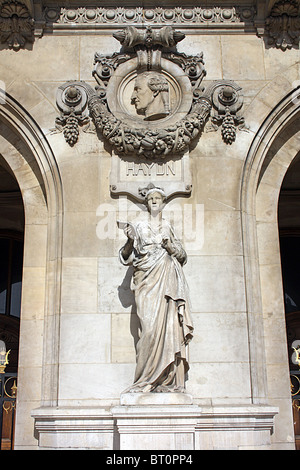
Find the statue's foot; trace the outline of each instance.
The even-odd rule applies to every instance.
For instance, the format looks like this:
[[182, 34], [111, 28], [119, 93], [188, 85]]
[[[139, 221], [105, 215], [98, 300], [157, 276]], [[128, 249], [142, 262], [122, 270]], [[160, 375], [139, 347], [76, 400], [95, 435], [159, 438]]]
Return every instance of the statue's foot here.
[[153, 392], [162, 393], [185, 393], [186, 389], [182, 386], [170, 386], [170, 387], [162, 385], [158, 385], [153, 391]]
[[186, 388], [185, 390], [184, 386], [178, 386], [174, 388], [173, 391], [176, 392], [180, 393], [184, 393], [186, 392]]
[[155, 388], [154, 392], [161, 393], [168, 393], [172, 391], [171, 389], [166, 386], [162, 385], [160, 385]]

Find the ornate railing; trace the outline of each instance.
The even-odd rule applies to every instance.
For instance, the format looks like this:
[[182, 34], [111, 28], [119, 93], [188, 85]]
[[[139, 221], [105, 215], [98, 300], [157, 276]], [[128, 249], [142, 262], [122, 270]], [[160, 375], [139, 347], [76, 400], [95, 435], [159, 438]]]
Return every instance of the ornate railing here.
[[0, 375], [0, 450], [12, 450], [14, 445], [14, 435], [15, 413], [16, 406], [17, 384], [17, 373], [4, 373]]

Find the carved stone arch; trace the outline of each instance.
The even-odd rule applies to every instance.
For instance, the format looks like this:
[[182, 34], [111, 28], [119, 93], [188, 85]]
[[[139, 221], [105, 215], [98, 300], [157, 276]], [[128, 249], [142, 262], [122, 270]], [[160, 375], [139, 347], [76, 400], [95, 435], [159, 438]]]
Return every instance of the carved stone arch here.
[[[12, 171], [18, 182], [22, 194], [25, 213], [25, 230], [24, 257], [19, 365], [19, 388], [15, 446], [18, 447], [18, 428], [18, 417], [20, 423], [24, 420], [21, 413], [30, 413], [31, 409], [44, 405], [56, 406], [58, 393], [58, 351], [60, 304], [62, 233], [63, 195], [60, 174], [53, 152], [45, 136], [35, 121], [20, 104], [9, 95], [0, 90], [0, 152]], [[28, 392], [28, 383], [32, 380], [36, 385]], [[32, 403], [28, 411], [28, 401]], [[26, 391], [23, 398], [22, 389]]]
[[[300, 107], [300, 87], [291, 90], [269, 113], [255, 134], [248, 152], [244, 167], [241, 188], [241, 212], [247, 309], [252, 396], [253, 403], [265, 403], [268, 397], [275, 397], [274, 390], [269, 390], [274, 379], [272, 365], [274, 358], [272, 335], [276, 345], [275, 355], [280, 356], [281, 360], [277, 372], [282, 379], [281, 390], [283, 400], [289, 404], [290, 396], [288, 369], [288, 363], [284, 361], [286, 346], [283, 298], [277, 216], [277, 208], [280, 189], [284, 176], [290, 164], [300, 149], [300, 134], [299, 129]], [[275, 82], [269, 85], [269, 89], [263, 91], [265, 97], [267, 92], [273, 97], [279, 83]], [[292, 426], [291, 418], [288, 425]]]

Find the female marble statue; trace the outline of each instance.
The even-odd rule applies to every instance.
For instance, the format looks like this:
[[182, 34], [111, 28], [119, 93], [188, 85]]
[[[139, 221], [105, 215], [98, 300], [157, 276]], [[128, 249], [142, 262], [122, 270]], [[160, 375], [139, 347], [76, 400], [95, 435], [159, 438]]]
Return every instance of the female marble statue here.
[[134, 383], [126, 392], [183, 392], [185, 387], [185, 374], [189, 368], [185, 352], [186, 346], [192, 337], [193, 330], [188, 303], [187, 287], [182, 268], [186, 261], [186, 254], [181, 244], [175, 235], [172, 226], [162, 218], [162, 209], [165, 198], [164, 192], [157, 188], [151, 188], [146, 195], [146, 199], [149, 215], [147, 219], [134, 225], [127, 224], [124, 231], [128, 238], [126, 243], [120, 251], [120, 260], [125, 265], [133, 265], [134, 271], [132, 282], [137, 308], [137, 312], [141, 326], [141, 332], [137, 347], [137, 360]]

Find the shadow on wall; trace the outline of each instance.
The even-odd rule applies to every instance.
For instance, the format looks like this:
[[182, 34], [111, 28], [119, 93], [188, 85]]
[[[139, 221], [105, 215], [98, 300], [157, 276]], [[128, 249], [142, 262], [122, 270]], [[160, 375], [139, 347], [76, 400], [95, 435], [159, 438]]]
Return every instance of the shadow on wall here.
[[135, 349], [139, 339], [140, 323], [136, 312], [137, 312], [136, 304], [134, 294], [131, 288], [131, 282], [133, 274], [133, 267], [129, 267], [126, 272], [126, 274], [122, 282], [118, 288], [118, 295], [121, 303], [124, 308], [128, 308], [131, 307], [130, 326], [130, 330], [132, 337], [133, 335]]

